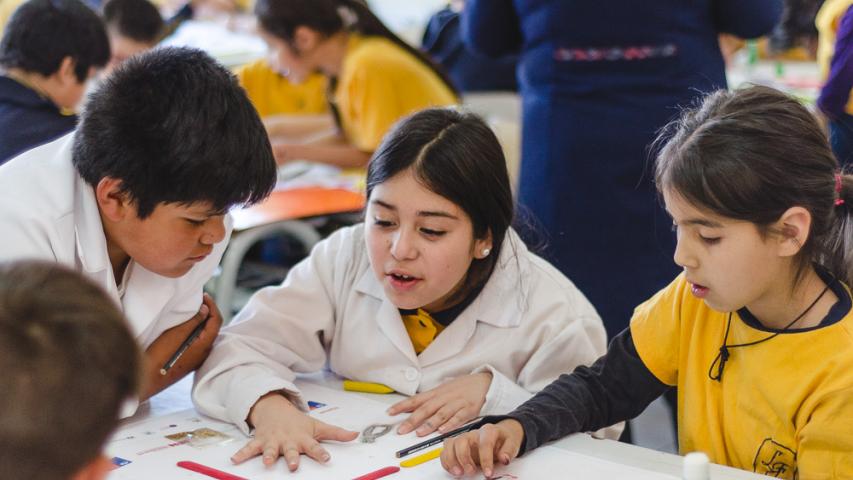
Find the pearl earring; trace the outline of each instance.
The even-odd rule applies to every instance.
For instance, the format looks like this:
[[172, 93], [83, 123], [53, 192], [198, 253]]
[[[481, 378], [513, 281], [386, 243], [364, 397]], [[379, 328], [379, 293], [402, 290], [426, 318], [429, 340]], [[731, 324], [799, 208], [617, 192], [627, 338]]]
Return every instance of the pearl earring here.
[[482, 255], [485, 257], [489, 255], [490, 253], [490, 249], [488, 248], [484, 248], [482, 252]]

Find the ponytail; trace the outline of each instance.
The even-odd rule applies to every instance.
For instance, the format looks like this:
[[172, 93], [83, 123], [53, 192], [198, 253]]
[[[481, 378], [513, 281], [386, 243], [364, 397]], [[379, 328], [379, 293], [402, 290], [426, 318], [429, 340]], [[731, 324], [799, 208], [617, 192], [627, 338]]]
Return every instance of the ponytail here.
[[292, 44], [294, 32], [299, 25], [305, 26], [326, 35], [331, 35], [349, 29], [365, 36], [376, 36], [385, 38], [412, 55], [433, 71], [454, 94], [458, 99], [459, 93], [445, 70], [423, 52], [411, 46], [389, 30], [369, 8], [363, 0], [256, 0], [255, 13], [262, 28], [268, 32]]

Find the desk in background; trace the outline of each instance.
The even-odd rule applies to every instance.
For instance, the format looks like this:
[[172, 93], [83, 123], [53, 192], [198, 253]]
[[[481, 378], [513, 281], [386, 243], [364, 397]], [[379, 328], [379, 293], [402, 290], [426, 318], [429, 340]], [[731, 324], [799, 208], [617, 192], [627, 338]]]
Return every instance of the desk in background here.
[[231, 239], [220, 264], [221, 271], [213, 290], [214, 298], [221, 311], [224, 323], [228, 323], [232, 316], [232, 308], [239, 269], [250, 247], [261, 240], [278, 236], [286, 236], [297, 241], [308, 251], [321, 239], [321, 235], [309, 220], [314, 218], [361, 211], [365, 202], [363, 194], [352, 190], [340, 188], [306, 187], [273, 191], [269, 197], [259, 204], [248, 208], [231, 211], [234, 222], [234, 227]]

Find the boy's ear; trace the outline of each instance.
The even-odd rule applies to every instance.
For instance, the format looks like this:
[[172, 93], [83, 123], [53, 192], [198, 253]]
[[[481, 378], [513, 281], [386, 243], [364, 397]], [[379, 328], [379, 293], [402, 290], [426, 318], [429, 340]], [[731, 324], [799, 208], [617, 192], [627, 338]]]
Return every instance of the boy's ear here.
[[106, 176], [102, 178], [95, 187], [95, 195], [99, 210], [103, 216], [111, 221], [116, 222], [120, 221], [128, 215], [134, 213], [130, 207], [129, 197], [127, 193], [121, 191], [122, 181], [118, 179]]
[[293, 46], [296, 53], [301, 56], [315, 49], [320, 42], [321, 38], [320, 33], [306, 26], [297, 26], [293, 35]]
[[802, 248], [809, 236], [810, 232], [812, 218], [810, 213], [803, 207], [796, 206], [790, 208], [783, 213], [776, 225], [777, 229], [781, 233], [779, 243], [779, 254], [786, 257], [795, 256]]
[[63, 86], [68, 85], [81, 83], [77, 77], [75, 71], [76, 61], [70, 56], [65, 56], [62, 60], [56, 73], [55, 74]]
[[70, 480], [101, 480], [106, 479], [108, 473], [112, 470], [113, 466], [111, 461], [102, 454], [95, 459], [83, 467], [76, 473], [72, 476]]

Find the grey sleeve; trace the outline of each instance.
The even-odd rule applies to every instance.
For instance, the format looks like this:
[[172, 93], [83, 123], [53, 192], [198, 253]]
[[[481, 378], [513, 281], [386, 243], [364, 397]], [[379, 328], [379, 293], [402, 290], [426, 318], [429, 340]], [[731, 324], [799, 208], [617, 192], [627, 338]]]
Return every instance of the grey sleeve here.
[[542, 444], [576, 432], [594, 431], [637, 416], [655, 399], [671, 387], [659, 381], [648, 369], [639, 356], [632, 339], [630, 329], [626, 329], [612, 340], [606, 353], [590, 366], [579, 366], [570, 374], [564, 374], [507, 416], [489, 418], [490, 422], [510, 418], [518, 420], [523, 426], [525, 437], [520, 454], [533, 449]]

